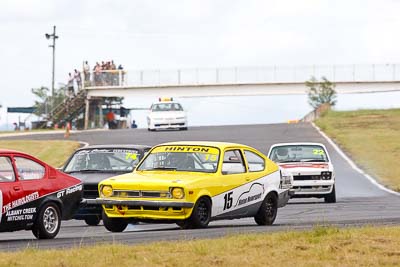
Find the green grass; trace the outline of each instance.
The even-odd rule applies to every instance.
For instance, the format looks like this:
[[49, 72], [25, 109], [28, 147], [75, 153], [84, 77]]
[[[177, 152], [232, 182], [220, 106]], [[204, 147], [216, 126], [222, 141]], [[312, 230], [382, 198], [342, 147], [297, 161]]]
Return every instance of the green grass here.
[[30, 133], [35, 132], [33, 133], [40, 132], [48, 132], [65, 131], [61, 129], [33, 129], [28, 131], [21, 130], [23, 131], [0, 131], [0, 135], [5, 134], [17, 134], [26, 133]]
[[[130, 246], [116, 243], [91, 246], [79, 246], [69, 249], [53, 249], [43, 250], [32, 247], [16, 252], [0, 252], [0, 266], [96, 266], [100, 267], [119, 266], [286, 266], [400, 266], [400, 226], [394, 227], [371, 227], [340, 229], [328, 227], [318, 227], [310, 231], [292, 231], [272, 233], [235, 235], [209, 240], [159, 242], [150, 244]], [[400, 155], [400, 110], [367, 110], [352, 112], [329, 112], [315, 123], [335, 140], [366, 171], [380, 178], [387, 185], [399, 191], [400, 185], [400, 164], [396, 163]], [[55, 166], [60, 166], [69, 154], [79, 146], [77, 142], [65, 141], [0, 141], [0, 148], [12, 148], [30, 153]]]
[[216, 266], [312, 266], [398, 266], [400, 262], [400, 227], [369, 227], [348, 229], [326, 228], [319, 227], [310, 231], [255, 234], [244, 234], [209, 240], [161, 242], [150, 244], [133, 246], [118, 244], [101, 245], [90, 247], [76, 247], [71, 249], [45, 250], [30, 248], [17, 252], [0, 253], [0, 266], [95, 266], [99, 267], [120, 266]]
[[385, 185], [397, 191], [400, 191], [400, 165], [398, 161], [400, 158], [400, 109], [389, 109], [387, 110], [365, 110], [341, 112], [335, 111], [329, 111], [316, 121], [316, 125], [318, 126], [346, 151], [351, 157], [363, 170], [377, 178]]
[[20, 141], [22, 140], [0, 140], [0, 149], [10, 149], [19, 151], [27, 153], [32, 155], [47, 163], [52, 166], [56, 167], [60, 167], [64, 164], [67, 159], [80, 145], [79, 143], [74, 141], [52, 140], [46, 141], [26, 140]]

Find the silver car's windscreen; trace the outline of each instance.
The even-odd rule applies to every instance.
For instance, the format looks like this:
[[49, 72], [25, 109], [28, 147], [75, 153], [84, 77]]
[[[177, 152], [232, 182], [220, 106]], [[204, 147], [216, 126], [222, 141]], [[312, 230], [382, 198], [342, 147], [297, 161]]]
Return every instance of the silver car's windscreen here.
[[97, 171], [132, 171], [136, 166], [140, 160], [140, 154], [138, 150], [132, 149], [89, 149], [87, 150], [81, 150], [75, 153], [64, 169], [65, 172], [71, 172], [88, 171], [92, 170]]

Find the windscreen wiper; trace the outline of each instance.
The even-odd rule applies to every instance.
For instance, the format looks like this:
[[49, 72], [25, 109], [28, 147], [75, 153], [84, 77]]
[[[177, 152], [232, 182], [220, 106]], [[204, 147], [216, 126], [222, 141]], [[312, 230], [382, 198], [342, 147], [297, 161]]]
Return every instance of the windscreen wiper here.
[[175, 170], [178, 168], [174, 167], [156, 167], [155, 168], [147, 169], [144, 170]]
[[279, 163], [284, 163], [295, 162], [299, 162], [299, 160], [295, 160], [291, 159], [293, 160], [285, 160], [277, 162]]
[[80, 170], [76, 170], [67, 172], [65, 172], [69, 174], [70, 173], [85, 172], [108, 172], [113, 170], [107, 170], [91, 169], [82, 169]]

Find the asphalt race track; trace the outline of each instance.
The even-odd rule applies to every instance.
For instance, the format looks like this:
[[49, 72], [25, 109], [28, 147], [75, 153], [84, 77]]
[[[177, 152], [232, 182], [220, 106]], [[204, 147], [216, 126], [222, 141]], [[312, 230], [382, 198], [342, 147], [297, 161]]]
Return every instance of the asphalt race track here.
[[[246, 233], [309, 229], [317, 225], [331, 225], [341, 227], [367, 225], [400, 225], [400, 196], [385, 191], [379, 188], [351, 167], [319, 133], [312, 125], [304, 123], [293, 124], [253, 125], [202, 127], [193, 127], [186, 131], [171, 131], [149, 132], [145, 129], [107, 130], [101, 131], [89, 131], [73, 133], [69, 139], [86, 142], [90, 144], [138, 144], [155, 145], [163, 142], [188, 140], [236, 142], [252, 146], [267, 154], [270, 145], [280, 142], [305, 141], [324, 143], [327, 147], [335, 168], [337, 182], [336, 187], [337, 203], [331, 204], [325, 204], [323, 199], [292, 199], [286, 207], [279, 209], [277, 218], [273, 226], [257, 226], [252, 218], [211, 222], [207, 229], [195, 230], [181, 230], [174, 224], [145, 224], [131, 225], [122, 233], [109, 233], [102, 225], [95, 227], [86, 226], [84, 222], [75, 220], [63, 222], [60, 232], [54, 240], [36, 240], [30, 231], [22, 231], [10, 233], [0, 233], [0, 250], [12, 250], [24, 248], [51, 248], [76, 247], [98, 243], [110, 243], [114, 242], [131, 244], [165, 240], [188, 240], [200, 238], [212, 238], [234, 233]], [[64, 139], [64, 134], [44, 134], [40, 135], [9, 137], [2, 137], [0, 140], [13, 139], [32, 139], [37, 140]]]

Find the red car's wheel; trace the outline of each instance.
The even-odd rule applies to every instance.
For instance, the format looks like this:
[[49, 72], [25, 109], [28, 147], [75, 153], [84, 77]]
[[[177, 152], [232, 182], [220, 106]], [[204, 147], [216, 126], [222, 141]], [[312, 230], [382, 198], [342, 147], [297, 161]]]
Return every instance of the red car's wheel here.
[[49, 202], [44, 205], [41, 209], [34, 225], [32, 231], [36, 238], [41, 239], [51, 239], [55, 237], [58, 233], [60, 229], [61, 223], [61, 214], [59, 208], [55, 203]]

